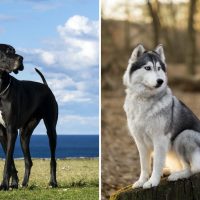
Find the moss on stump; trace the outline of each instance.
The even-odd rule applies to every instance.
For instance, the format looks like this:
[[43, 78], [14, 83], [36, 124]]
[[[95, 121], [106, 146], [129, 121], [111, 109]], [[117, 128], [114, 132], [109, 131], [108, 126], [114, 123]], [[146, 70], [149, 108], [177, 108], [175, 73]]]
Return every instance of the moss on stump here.
[[132, 190], [131, 185], [121, 189], [114, 194], [110, 197], [110, 200], [200, 200], [200, 174], [197, 174], [187, 179], [184, 179], [173, 182], [166, 181], [166, 178], [162, 180], [159, 186], [151, 188], [152, 189], [143, 189], [141, 188], [137, 189], [133, 189]]

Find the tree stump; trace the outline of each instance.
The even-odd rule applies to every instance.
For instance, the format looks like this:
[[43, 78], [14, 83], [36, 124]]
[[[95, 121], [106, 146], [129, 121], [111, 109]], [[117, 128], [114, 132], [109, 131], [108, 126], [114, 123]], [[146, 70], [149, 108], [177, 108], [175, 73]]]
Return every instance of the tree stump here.
[[171, 182], [167, 181], [166, 178], [162, 179], [161, 183], [156, 187], [155, 187], [148, 189], [141, 189], [143, 188], [136, 189], [132, 189], [130, 185], [118, 191], [110, 197], [110, 200], [200, 200], [200, 173], [199, 173], [187, 179], [177, 180], [179, 181]]

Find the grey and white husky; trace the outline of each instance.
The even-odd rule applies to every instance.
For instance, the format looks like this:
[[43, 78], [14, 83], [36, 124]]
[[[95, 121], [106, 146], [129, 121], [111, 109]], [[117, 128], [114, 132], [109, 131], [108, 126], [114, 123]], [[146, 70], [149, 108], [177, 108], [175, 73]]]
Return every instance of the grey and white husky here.
[[[190, 109], [174, 96], [167, 84], [166, 67], [164, 51], [162, 45], [157, 46], [154, 51], [146, 51], [142, 45], [138, 45], [133, 51], [131, 56], [125, 73], [123, 77], [123, 81], [126, 88], [126, 95], [124, 107], [127, 117], [129, 130], [136, 143], [139, 152], [141, 169], [141, 173], [138, 181], [133, 184], [133, 188], [141, 187], [146, 188], [154, 187], [158, 185], [165, 165], [170, 169], [171, 174], [168, 178], [169, 182], [188, 177], [195, 173], [200, 172], [200, 120], [194, 115]], [[153, 168], [151, 171], [151, 156], [153, 153]]]

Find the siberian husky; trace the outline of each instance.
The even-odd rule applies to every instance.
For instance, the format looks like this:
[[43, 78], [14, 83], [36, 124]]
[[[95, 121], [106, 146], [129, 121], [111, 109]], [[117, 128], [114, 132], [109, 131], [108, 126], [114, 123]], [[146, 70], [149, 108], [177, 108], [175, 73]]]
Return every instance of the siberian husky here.
[[[127, 117], [128, 126], [130, 133], [134, 139], [138, 149], [140, 158], [141, 172], [139, 179], [133, 184], [133, 188], [142, 187], [147, 188], [153, 187], [158, 185], [163, 172], [164, 166], [166, 166], [170, 169], [171, 174], [168, 178], [169, 181], [174, 181], [180, 179], [186, 178], [195, 173], [200, 172], [200, 120], [194, 115], [190, 109], [174, 96], [167, 84], [166, 67], [164, 51], [162, 45], [157, 46], [154, 51], [146, 51], [142, 45], [138, 45], [133, 51], [129, 61], [128, 66], [123, 77], [123, 81], [126, 88], [126, 95], [124, 107]], [[153, 154], [153, 168], [151, 171], [151, 156]]]

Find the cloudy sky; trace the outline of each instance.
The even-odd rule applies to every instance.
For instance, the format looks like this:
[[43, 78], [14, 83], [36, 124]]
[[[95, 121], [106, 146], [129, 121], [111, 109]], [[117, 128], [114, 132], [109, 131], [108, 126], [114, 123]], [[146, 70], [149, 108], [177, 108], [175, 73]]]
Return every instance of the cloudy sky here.
[[[59, 119], [57, 127], [58, 134], [98, 134], [98, 117], [99, 113], [98, 108], [98, 82], [99, 84], [98, 76], [99, 72], [98, 67], [98, 39], [99, 41], [98, 32], [99, 25], [98, 12], [98, 0], [0, 0], [0, 43], [6, 43], [14, 46], [18, 54], [23, 55], [25, 69], [17, 75], [12, 75], [19, 79], [32, 80], [41, 82], [40, 76], [34, 71], [34, 67], [38, 67], [45, 76], [50, 87], [55, 95], [59, 105]], [[45, 129], [43, 123], [40, 123], [39, 127], [35, 130], [35, 134], [45, 134]]]

